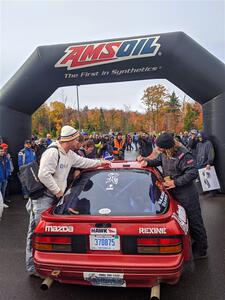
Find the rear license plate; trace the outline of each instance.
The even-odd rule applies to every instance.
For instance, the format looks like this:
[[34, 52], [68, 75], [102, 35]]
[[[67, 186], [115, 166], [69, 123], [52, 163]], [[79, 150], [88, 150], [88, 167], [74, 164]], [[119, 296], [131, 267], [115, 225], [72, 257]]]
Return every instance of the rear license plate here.
[[90, 235], [90, 250], [120, 250], [120, 239], [119, 235]]
[[98, 286], [102, 286], [121, 287], [126, 287], [126, 283], [124, 279], [124, 274], [122, 273], [106, 273], [88, 272], [83, 272], [83, 279], [89, 282], [93, 285]]

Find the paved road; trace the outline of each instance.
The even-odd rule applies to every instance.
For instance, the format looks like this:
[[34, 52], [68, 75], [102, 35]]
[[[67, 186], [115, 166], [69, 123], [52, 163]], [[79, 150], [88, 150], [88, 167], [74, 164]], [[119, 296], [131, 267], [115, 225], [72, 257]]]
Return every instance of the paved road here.
[[[28, 277], [25, 270], [25, 241], [28, 222], [28, 217], [25, 208], [25, 201], [19, 196], [13, 196], [11, 199], [11, 207], [5, 211], [0, 226], [0, 300], [38, 300], [42, 299], [49, 300], [131, 300], [145, 300], [149, 299], [149, 289], [145, 289], [89, 287], [66, 285], [55, 283], [48, 291], [44, 292], [40, 290], [41, 279]], [[201, 204], [209, 241], [209, 259], [190, 264], [189, 269], [183, 276], [178, 284], [173, 286], [162, 285], [161, 292], [161, 300], [225, 300], [225, 236], [224, 232], [225, 226], [225, 195], [212, 198], [208, 196], [201, 196]], [[134, 157], [135, 153], [128, 153], [129, 158]]]

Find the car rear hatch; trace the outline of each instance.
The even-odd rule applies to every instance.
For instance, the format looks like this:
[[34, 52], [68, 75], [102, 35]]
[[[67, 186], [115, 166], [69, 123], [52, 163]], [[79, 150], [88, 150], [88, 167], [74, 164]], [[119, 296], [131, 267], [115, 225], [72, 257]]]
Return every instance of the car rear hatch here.
[[[55, 214], [63, 207], [51, 208], [42, 214], [42, 218], [35, 231], [34, 241], [35, 257], [35, 262], [39, 269], [60, 268], [67, 269], [68, 272], [93, 271], [103, 272], [109, 270], [116, 272], [126, 272], [132, 274], [139, 272], [143, 273], [151, 270], [151, 274], [158, 274], [159, 268], [168, 274], [179, 271], [184, 258], [182, 257], [184, 234], [175, 219], [171, 219], [174, 209], [174, 203], [170, 201], [168, 194], [163, 190], [157, 182], [157, 178], [147, 170], [106, 170], [85, 173], [78, 185], [74, 185], [77, 190], [66, 194], [73, 195], [70, 205], [80, 213], [75, 215]], [[79, 189], [79, 184], [82, 185], [82, 191], [76, 194]], [[71, 199], [67, 198], [68, 204]]]

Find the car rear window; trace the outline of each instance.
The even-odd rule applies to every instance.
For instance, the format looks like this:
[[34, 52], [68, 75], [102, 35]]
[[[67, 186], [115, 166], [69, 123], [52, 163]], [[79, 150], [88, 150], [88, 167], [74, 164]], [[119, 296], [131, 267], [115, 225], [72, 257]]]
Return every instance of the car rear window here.
[[157, 179], [154, 174], [146, 170], [140, 170], [136, 169], [126, 170], [116, 169], [114, 170], [101, 170], [82, 173], [81, 177], [74, 182], [73, 187], [68, 190], [57, 206], [55, 213], [62, 214], [71, 214], [71, 207], [75, 212], [75, 214], [100, 215], [110, 215], [117, 216], [121, 215], [130, 216], [139, 216], [163, 214], [167, 210], [169, 198], [158, 186]]

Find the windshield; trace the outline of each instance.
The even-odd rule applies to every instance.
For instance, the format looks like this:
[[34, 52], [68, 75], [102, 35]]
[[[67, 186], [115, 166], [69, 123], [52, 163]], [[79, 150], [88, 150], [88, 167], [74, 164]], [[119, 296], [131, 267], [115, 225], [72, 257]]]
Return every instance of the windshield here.
[[134, 216], [156, 215], [164, 213], [167, 209], [168, 205], [168, 196], [158, 188], [157, 179], [155, 175], [146, 170], [130, 169], [132, 170], [117, 169], [113, 170], [101, 170], [83, 173], [74, 183], [72, 187], [67, 192], [58, 204], [54, 213], [61, 214], [84, 214], [93, 215]]

